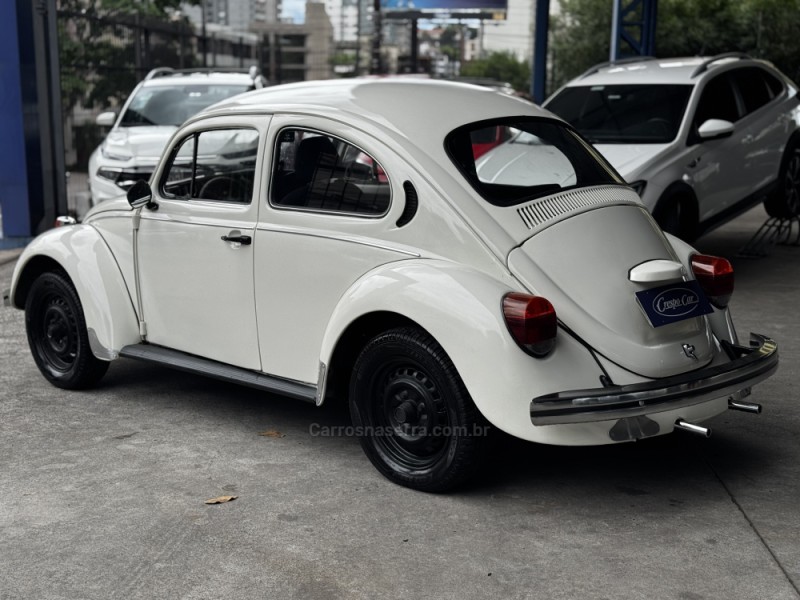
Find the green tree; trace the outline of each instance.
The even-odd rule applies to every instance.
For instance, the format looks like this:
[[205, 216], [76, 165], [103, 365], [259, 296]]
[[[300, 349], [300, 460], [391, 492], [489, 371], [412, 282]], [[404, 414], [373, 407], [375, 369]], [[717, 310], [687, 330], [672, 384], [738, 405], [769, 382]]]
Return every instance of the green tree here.
[[[141, 78], [142, 74], [136, 71], [136, 43], [137, 25], [144, 23], [165, 23], [177, 14], [182, 0], [60, 0], [58, 4], [59, 17], [58, 21], [59, 51], [61, 70], [62, 108], [67, 115], [79, 102], [88, 107], [103, 106], [122, 101]], [[175, 40], [151, 44], [150, 57], [152, 64], [170, 66], [179, 63], [179, 43]], [[184, 63], [191, 62], [184, 56]]]
[[483, 77], [510, 83], [517, 91], [527, 91], [530, 86], [530, 64], [526, 61], [519, 62], [512, 52], [492, 52], [484, 59], [475, 60], [461, 65], [461, 75], [467, 77]]
[[[800, 74], [800, 39], [797, 34], [800, 29], [800, 0], [659, 0], [658, 6], [655, 55], [661, 58], [681, 56], [710, 56], [725, 52], [738, 51], [769, 60], [790, 77], [797, 78]], [[559, 0], [561, 11], [552, 21], [550, 46], [552, 67], [550, 91], [597, 63], [608, 60], [609, 54], [613, 0]]]

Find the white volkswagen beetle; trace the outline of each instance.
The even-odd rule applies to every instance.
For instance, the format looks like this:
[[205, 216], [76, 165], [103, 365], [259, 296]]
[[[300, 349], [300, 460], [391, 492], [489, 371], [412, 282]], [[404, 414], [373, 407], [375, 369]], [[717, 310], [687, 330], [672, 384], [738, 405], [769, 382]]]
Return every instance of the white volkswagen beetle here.
[[[759, 334], [740, 345], [726, 306], [733, 290], [733, 273], [727, 260], [698, 254], [679, 239], [663, 234], [633, 191], [569, 125], [527, 102], [478, 87], [418, 80], [346, 80], [280, 86], [246, 94], [205, 110], [177, 130], [149, 183], [138, 182], [125, 198], [108, 201], [90, 211], [83, 223], [50, 231], [30, 243], [17, 264], [6, 302], [25, 311], [30, 348], [43, 375], [57, 387], [80, 388], [96, 384], [118, 356], [147, 360], [320, 404], [327, 399], [347, 396], [355, 431], [368, 457], [382, 474], [401, 484], [428, 491], [445, 490], [467, 479], [478, 461], [489, 425], [526, 440], [558, 445], [594, 445], [629, 441], [686, 429], [708, 434], [700, 423], [732, 407], [758, 413], [760, 406], [743, 400], [752, 386], [773, 374], [779, 362], [776, 343]], [[504, 128], [506, 162], [530, 161], [525, 169], [476, 168], [477, 141]], [[538, 153], [513, 152], [514, 142], [539, 145]]]

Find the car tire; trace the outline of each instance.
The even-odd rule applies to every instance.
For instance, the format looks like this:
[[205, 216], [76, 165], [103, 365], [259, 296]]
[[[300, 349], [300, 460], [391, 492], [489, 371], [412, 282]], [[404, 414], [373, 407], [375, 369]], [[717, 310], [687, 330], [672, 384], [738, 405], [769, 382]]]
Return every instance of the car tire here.
[[769, 216], [784, 219], [795, 217], [800, 213], [800, 145], [796, 138], [789, 142], [782, 160], [778, 178], [777, 187], [764, 199], [764, 207]]
[[461, 484], [471, 476], [479, 465], [489, 428], [475, 406], [453, 364], [439, 344], [427, 333], [416, 328], [398, 328], [378, 335], [367, 344], [356, 361], [350, 384], [349, 404], [353, 424], [363, 449], [372, 464], [387, 478], [401, 485], [428, 492], [441, 492]]
[[697, 220], [692, 207], [692, 201], [686, 193], [677, 190], [672, 192], [667, 191], [658, 202], [653, 212], [653, 217], [664, 232], [671, 234], [687, 242], [692, 242], [697, 236]]
[[89, 343], [83, 310], [75, 288], [65, 274], [56, 272], [45, 272], [34, 281], [29, 291], [25, 304], [25, 317], [27, 336], [34, 360], [45, 378], [55, 386], [66, 389], [83, 389], [94, 386], [106, 372], [109, 363], [98, 359], [93, 355]]

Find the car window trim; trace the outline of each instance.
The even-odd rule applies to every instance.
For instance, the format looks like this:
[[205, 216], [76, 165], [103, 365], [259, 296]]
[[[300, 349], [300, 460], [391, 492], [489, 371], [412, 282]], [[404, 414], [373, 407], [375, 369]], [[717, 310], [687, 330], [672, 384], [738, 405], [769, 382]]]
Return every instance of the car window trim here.
[[[196, 176], [198, 144], [198, 139], [201, 133], [213, 131], [238, 130], [252, 130], [258, 135], [257, 156], [261, 146], [262, 133], [257, 127], [250, 125], [232, 125], [220, 124], [206, 128], [195, 129], [171, 147], [169, 160], [161, 173], [157, 188], [159, 195], [166, 200], [188, 202], [211, 202], [217, 204], [226, 204], [238, 206], [252, 205], [256, 190], [254, 185], [250, 198], [247, 202], [228, 200], [222, 200], [198, 198], [180, 198], [166, 194], [164, 190], [165, 180], [174, 163], [178, 151], [189, 138], [195, 138], [192, 159], [192, 177], [190, 191], [190, 196], [193, 195]], [[254, 179], [259, 177], [254, 166]]]

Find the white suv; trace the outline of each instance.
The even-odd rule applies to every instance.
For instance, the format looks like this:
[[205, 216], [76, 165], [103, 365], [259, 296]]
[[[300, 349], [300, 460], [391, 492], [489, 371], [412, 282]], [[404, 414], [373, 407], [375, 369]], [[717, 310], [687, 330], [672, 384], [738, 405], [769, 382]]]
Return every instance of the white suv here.
[[106, 138], [90, 157], [88, 171], [92, 205], [125, 193], [136, 181], [149, 179], [170, 137], [184, 121], [209, 105], [247, 91], [263, 87], [266, 83], [254, 66], [248, 70], [198, 69], [175, 70], [170, 68], [158, 68], [151, 71], [129, 96], [118, 116], [113, 112], [102, 113], [97, 118], [97, 125], [112, 127]]
[[769, 63], [735, 52], [710, 58], [677, 58], [661, 60], [649, 58], [599, 65], [565, 85], [544, 103], [545, 107], [569, 122], [604, 155], [639, 194], [664, 230], [690, 240], [737, 215], [762, 200], [769, 215], [786, 219], [800, 213], [800, 134], [798, 130], [798, 87]]

